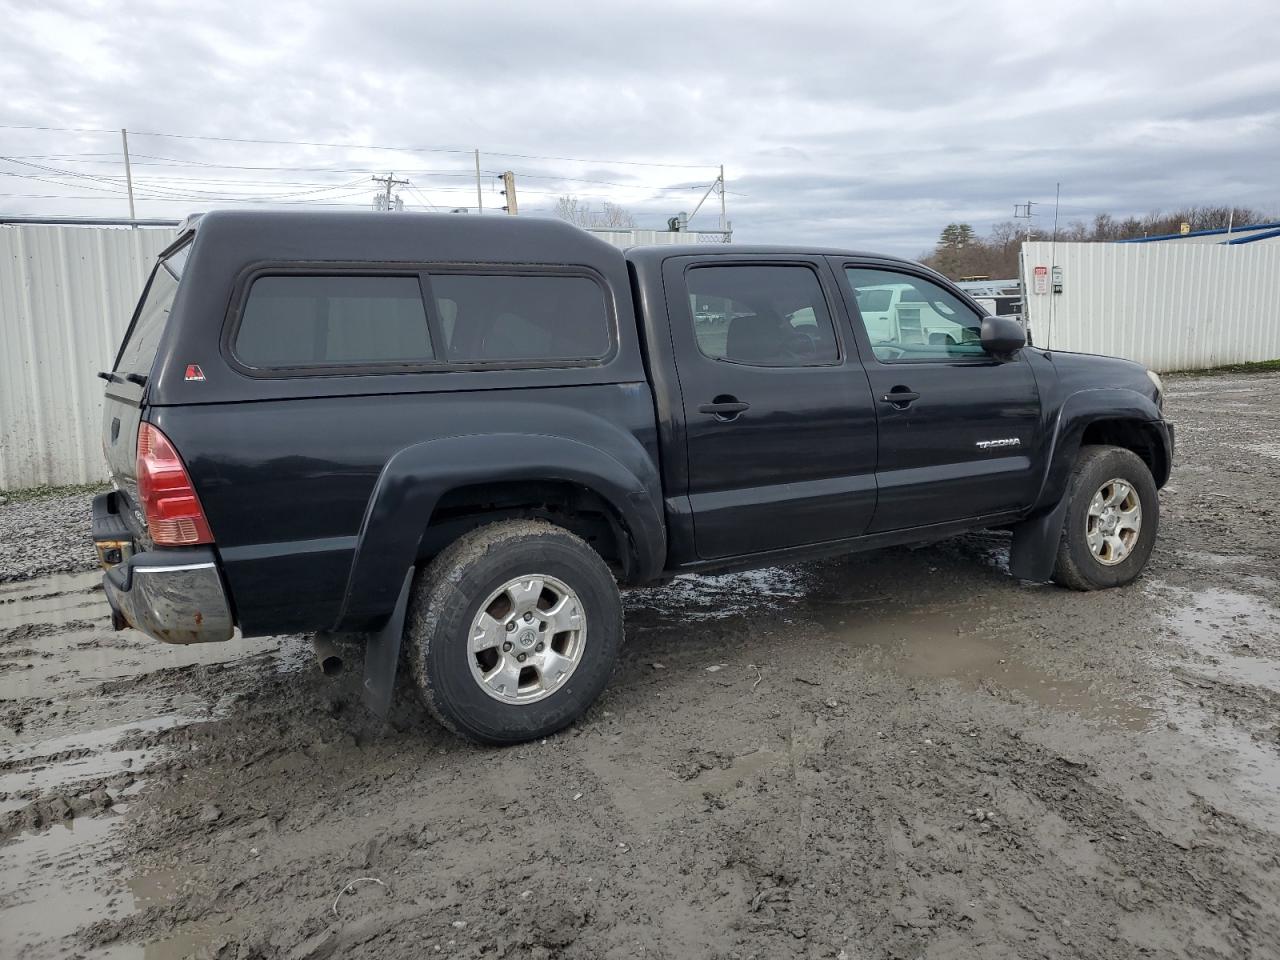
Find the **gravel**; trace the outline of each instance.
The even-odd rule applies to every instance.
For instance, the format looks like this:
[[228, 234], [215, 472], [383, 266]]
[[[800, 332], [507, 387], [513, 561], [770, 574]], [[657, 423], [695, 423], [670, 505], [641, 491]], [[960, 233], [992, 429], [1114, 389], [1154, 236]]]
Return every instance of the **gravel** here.
[[91, 505], [96, 489], [77, 488], [70, 490], [65, 488], [27, 499], [10, 493], [0, 507], [0, 584], [51, 574], [88, 570], [96, 566], [96, 559], [90, 537]]

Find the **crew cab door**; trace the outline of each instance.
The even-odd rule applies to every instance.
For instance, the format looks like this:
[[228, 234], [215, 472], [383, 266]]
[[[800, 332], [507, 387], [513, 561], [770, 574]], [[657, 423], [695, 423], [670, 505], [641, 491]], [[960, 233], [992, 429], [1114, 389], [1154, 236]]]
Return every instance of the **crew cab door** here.
[[1039, 487], [1040, 400], [1030, 364], [1024, 357], [994, 358], [980, 346], [981, 315], [966, 299], [926, 270], [915, 271], [896, 262], [831, 258], [849, 307], [848, 318], [860, 346], [877, 411], [879, 431], [878, 503], [868, 532], [880, 532], [1008, 513], [1030, 507]]
[[685, 423], [688, 493], [697, 555], [703, 559], [735, 556], [856, 536], [865, 532], [875, 506], [875, 412], [865, 376], [840, 324], [840, 298], [828, 266], [819, 257], [717, 257], [676, 257], [664, 262], [663, 277]]

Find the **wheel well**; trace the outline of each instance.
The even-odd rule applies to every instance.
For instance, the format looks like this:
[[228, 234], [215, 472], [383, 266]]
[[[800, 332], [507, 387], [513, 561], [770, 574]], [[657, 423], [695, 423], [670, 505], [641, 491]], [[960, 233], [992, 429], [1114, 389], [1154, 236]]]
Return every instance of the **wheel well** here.
[[1092, 444], [1118, 446], [1130, 450], [1142, 459], [1151, 472], [1158, 488], [1163, 486], [1168, 479], [1169, 467], [1165, 451], [1154, 428], [1147, 424], [1131, 420], [1099, 420], [1087, 425], [1081, 440], [1082, 445]]
[[632, 539], [624, 520], [604, 497], [587, 487], [565, 481], [511, 481], [464, 486], [448, 491], [437, 502], [419, 545], [417, 560], [420, 564], [430, 560], [450, 543], [471, 530], [490, 523], [511, 519], [542, 519], [568, 530], [581, 538], [597, 552], [620, 580], [625, 581], [634, 567], [635, 557]]

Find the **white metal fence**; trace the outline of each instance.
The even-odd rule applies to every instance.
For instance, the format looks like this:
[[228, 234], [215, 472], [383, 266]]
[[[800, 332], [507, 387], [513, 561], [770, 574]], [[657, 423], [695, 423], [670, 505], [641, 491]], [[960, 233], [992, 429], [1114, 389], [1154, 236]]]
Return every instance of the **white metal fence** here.
[[95, 372], [109, 368], [154, 259], [177, 235], [173, 229], [14, 225], [0, 227], [0, 489], [18, 489], [44, 484], [83, 483], [107, 478], [101, 445], [102, 384]]
[[[107, 479], [101, 447], [102, 384], [95, 372], [109, 368], [156, 255], [176, 238], [176, 229], [161, 227], [73, 226], [0, 224], [0, 490], [89, 482]], [[623, 229], [600, 234], [609, 242], [622, 247], [643, 243], [697, 242], [698, 234]]]
[[[176, 237], [173, 229], [12, 225], [0, 227], [0, 490], [106, 479], [100, 441], [102, 385], [94, 373], [109, 366], [156, 254]], [[1036, 242], [1022, 247], [1026, 312], [1036, 343], [1057, 348], [1126, 356], [1160, 371], [1204, 368], [1230, 363], [1280, 358], [1280, 246], [1250, 244], [1235, 246], [1180, 244], [1092, 244]], [[1062, 268], [1062, 293], [1035, 293], [1035, 266], [1050, 267]], [[659, 238], [631, 235], [626, 242], [653, 242]]]
[[[1061, 243], [1033, 242], [1022, 245], [1022, 265], [1026, 315], [1037, 346], [1127, 357], [1159, 371], [1202, 369], [1228, 364], [1280, 358], [1280, 246], [1249, 244], [1234, 246], [1168, 243]], [[1036, 293], [1035, 267], [1044, 266], [1048, 292]], [[1062, 293], [1053, 293], [1053, 266], [1061, 268]]]

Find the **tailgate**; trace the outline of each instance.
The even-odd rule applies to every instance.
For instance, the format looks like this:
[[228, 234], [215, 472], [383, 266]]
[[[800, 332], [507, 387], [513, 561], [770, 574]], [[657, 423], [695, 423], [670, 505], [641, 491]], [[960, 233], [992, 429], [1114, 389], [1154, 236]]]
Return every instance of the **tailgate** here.
[[145, 523], [138, 507], [136, 464], [137, 435], [143, 412], [144, 388], [136, 383], [108, 383], [104, 399], [103, 445], [109, 471], [113, 482], [120, 495], [118, 511], [134, 535], [141, 535], [145, 529]]

